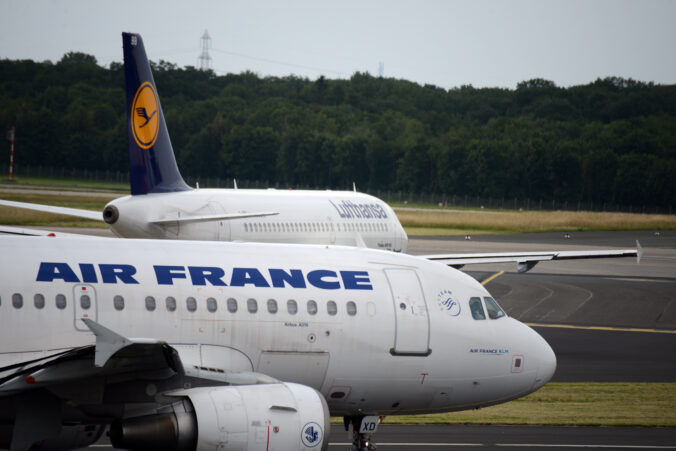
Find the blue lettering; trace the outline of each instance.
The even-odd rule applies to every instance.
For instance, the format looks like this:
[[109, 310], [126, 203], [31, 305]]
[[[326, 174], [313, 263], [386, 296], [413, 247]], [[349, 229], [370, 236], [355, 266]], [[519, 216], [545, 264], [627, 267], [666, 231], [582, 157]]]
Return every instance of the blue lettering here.
[[336, 210], [341, 218], [355, 218], [378, 219], [383, 219], [388, 217], [385, 209], [380, 204], [365, 204], [357, 203], [347, 200], [343, 200], [337, 204], [332, 201], [329, 201]]
[[78, 278], [68, 264], [64, 263], [42, 262], [40, 265], [36, 281], [41, 282], [51, 282], [57, 279], [61, 279], [65, 282], [74, 282], [76, 283], [80, 282]]
[[188, 267], [188, 268], [193, 286], [194, 285], [205, 286], [207, 281], [214, 286], [227, 286], [221, 279], [225, 274], [223, 269], [216, 267], [192, 267]]
[[239, 286], [241, 287], [247, 284], [251, 284], [257, 287], [268, 287], [270, 286], [258, 269], [254, 268], [233, 268], [232, 278], [230, 285], [234, 287]]
[[302, 271], [297, 269], [293, 269], [288, 272], [282, 269], [268, 269], [271, 279], [273, 287], [282, 288], [285, 286], [285, 283], [294, 288], [306, 288], [306, 284], [303, 275]]
[[173, 285], [173, 279], [185, 279], [186, 277], [183, 266], [170, 266], [154, 265], [157, 282], [160, 285]]
[[343, 283], [345, 289], [360, 290], [374, 290], [370, 282], [369, 275], [367, 271], [340, 271]]
[[329, 277], [337, 278], [336, 272], [327, 270], [315, 270], [308, 273], [307, 278], [309, 283], [318, 288], [323, 289], [340, 289], [340, 283], [337, 281], [326, 281], [322, 279]]
[[94, 265], [92, 264], [79, 264], [80, 269], [82, 276], [82, 282], [87, 283], [97, 283], [98, 281]]
[[110, 283], [112, 284], [117, 283], [117, 279], [126, 284], [138, 284], [139, 282], [134, 279], [133, 276], [136, 272], [136, 268], [132, 265], [116, 264], [99, 264], [99, 268], [101, 273], [103, 283]]

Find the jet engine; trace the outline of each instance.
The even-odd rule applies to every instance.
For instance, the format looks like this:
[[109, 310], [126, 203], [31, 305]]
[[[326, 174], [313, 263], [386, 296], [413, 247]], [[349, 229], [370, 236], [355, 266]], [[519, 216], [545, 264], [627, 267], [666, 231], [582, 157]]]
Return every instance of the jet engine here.
[[182, 401], [150, 415], [125, 419], [114, 422], [110, 429], [111, 442], [114, 447], [140, 451], [165, 450], [179, 451], [226, 450], [327, 450], [330, 427], [330, 418], [326, 402], [321, 394], [308, 386], [288, 383], [239, 386], [203, 387], [170, 392], [169, 396], [184, 397]]

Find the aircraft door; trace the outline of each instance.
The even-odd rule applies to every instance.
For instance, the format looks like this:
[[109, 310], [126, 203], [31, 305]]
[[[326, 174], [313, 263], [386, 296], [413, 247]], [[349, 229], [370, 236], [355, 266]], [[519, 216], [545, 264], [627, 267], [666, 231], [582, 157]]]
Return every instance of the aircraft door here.
[[329, 229], [329, 244], [335, 244], [336, 238], [336, 224], [335, 224], [330, 216], [327, 217], [327, 222]]
[[96, 293], [93, 286], [85, 284], [76, 284], [73, 289], [74, 321], [75, 330], [89, 332], [90, 330], [81, 319], [85, 317], [94, 321], [98, 321], [98, 309]]
[[397, 221], [390, 221], [390, 225], [393, 229], [393, 245], [392, 250], [396, 252], [402, 252], [402, 241], [403, 237], [402, 234], [402, 230]]
[[394, 355], [420, 355], [425, 356], [430, 354], [429, 343], [429, 316], [422, 288], [417, 274], [414, 270], [406, 269], [386, 269], [385, 271], [391, 290], [393, 298], [393, 306], [395, 314], [395, 330], [394, 345], [390, 352]]

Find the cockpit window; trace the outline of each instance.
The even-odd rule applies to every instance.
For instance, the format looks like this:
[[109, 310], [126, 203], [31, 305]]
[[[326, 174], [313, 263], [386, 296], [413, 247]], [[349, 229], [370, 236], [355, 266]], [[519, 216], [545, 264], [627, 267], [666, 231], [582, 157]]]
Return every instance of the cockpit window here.
[[498, 319], [502, 317], [506, 316], [506, 314], [492, 297], [484, 297], [487, 312], [490, 319]]
[[475, 320], [485, 320], [486, 318], [481, 300], [479, 297], [472, 297], [469, 302], [470, 309], [472, 316]]

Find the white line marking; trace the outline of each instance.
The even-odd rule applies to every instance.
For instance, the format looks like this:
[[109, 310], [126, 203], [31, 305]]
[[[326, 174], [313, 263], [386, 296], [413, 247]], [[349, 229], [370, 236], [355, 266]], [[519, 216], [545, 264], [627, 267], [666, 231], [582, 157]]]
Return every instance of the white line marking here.
[[[542, 444], [530, 443], [526, 444], [522, 443], [429, 443], [388, 443], [378, 442], [376, 446], [381, 447], [395, 446], [404, 447], [492, 447], [537, 448], [541, 447], [546, 448], [582, 448], [623, 449], [676, 449], [676, 446], [642, 445], [631, 445], [587, 444]], [[352, 443], [344, 442], [329, 443], [329, 446], [350, 446]]]

